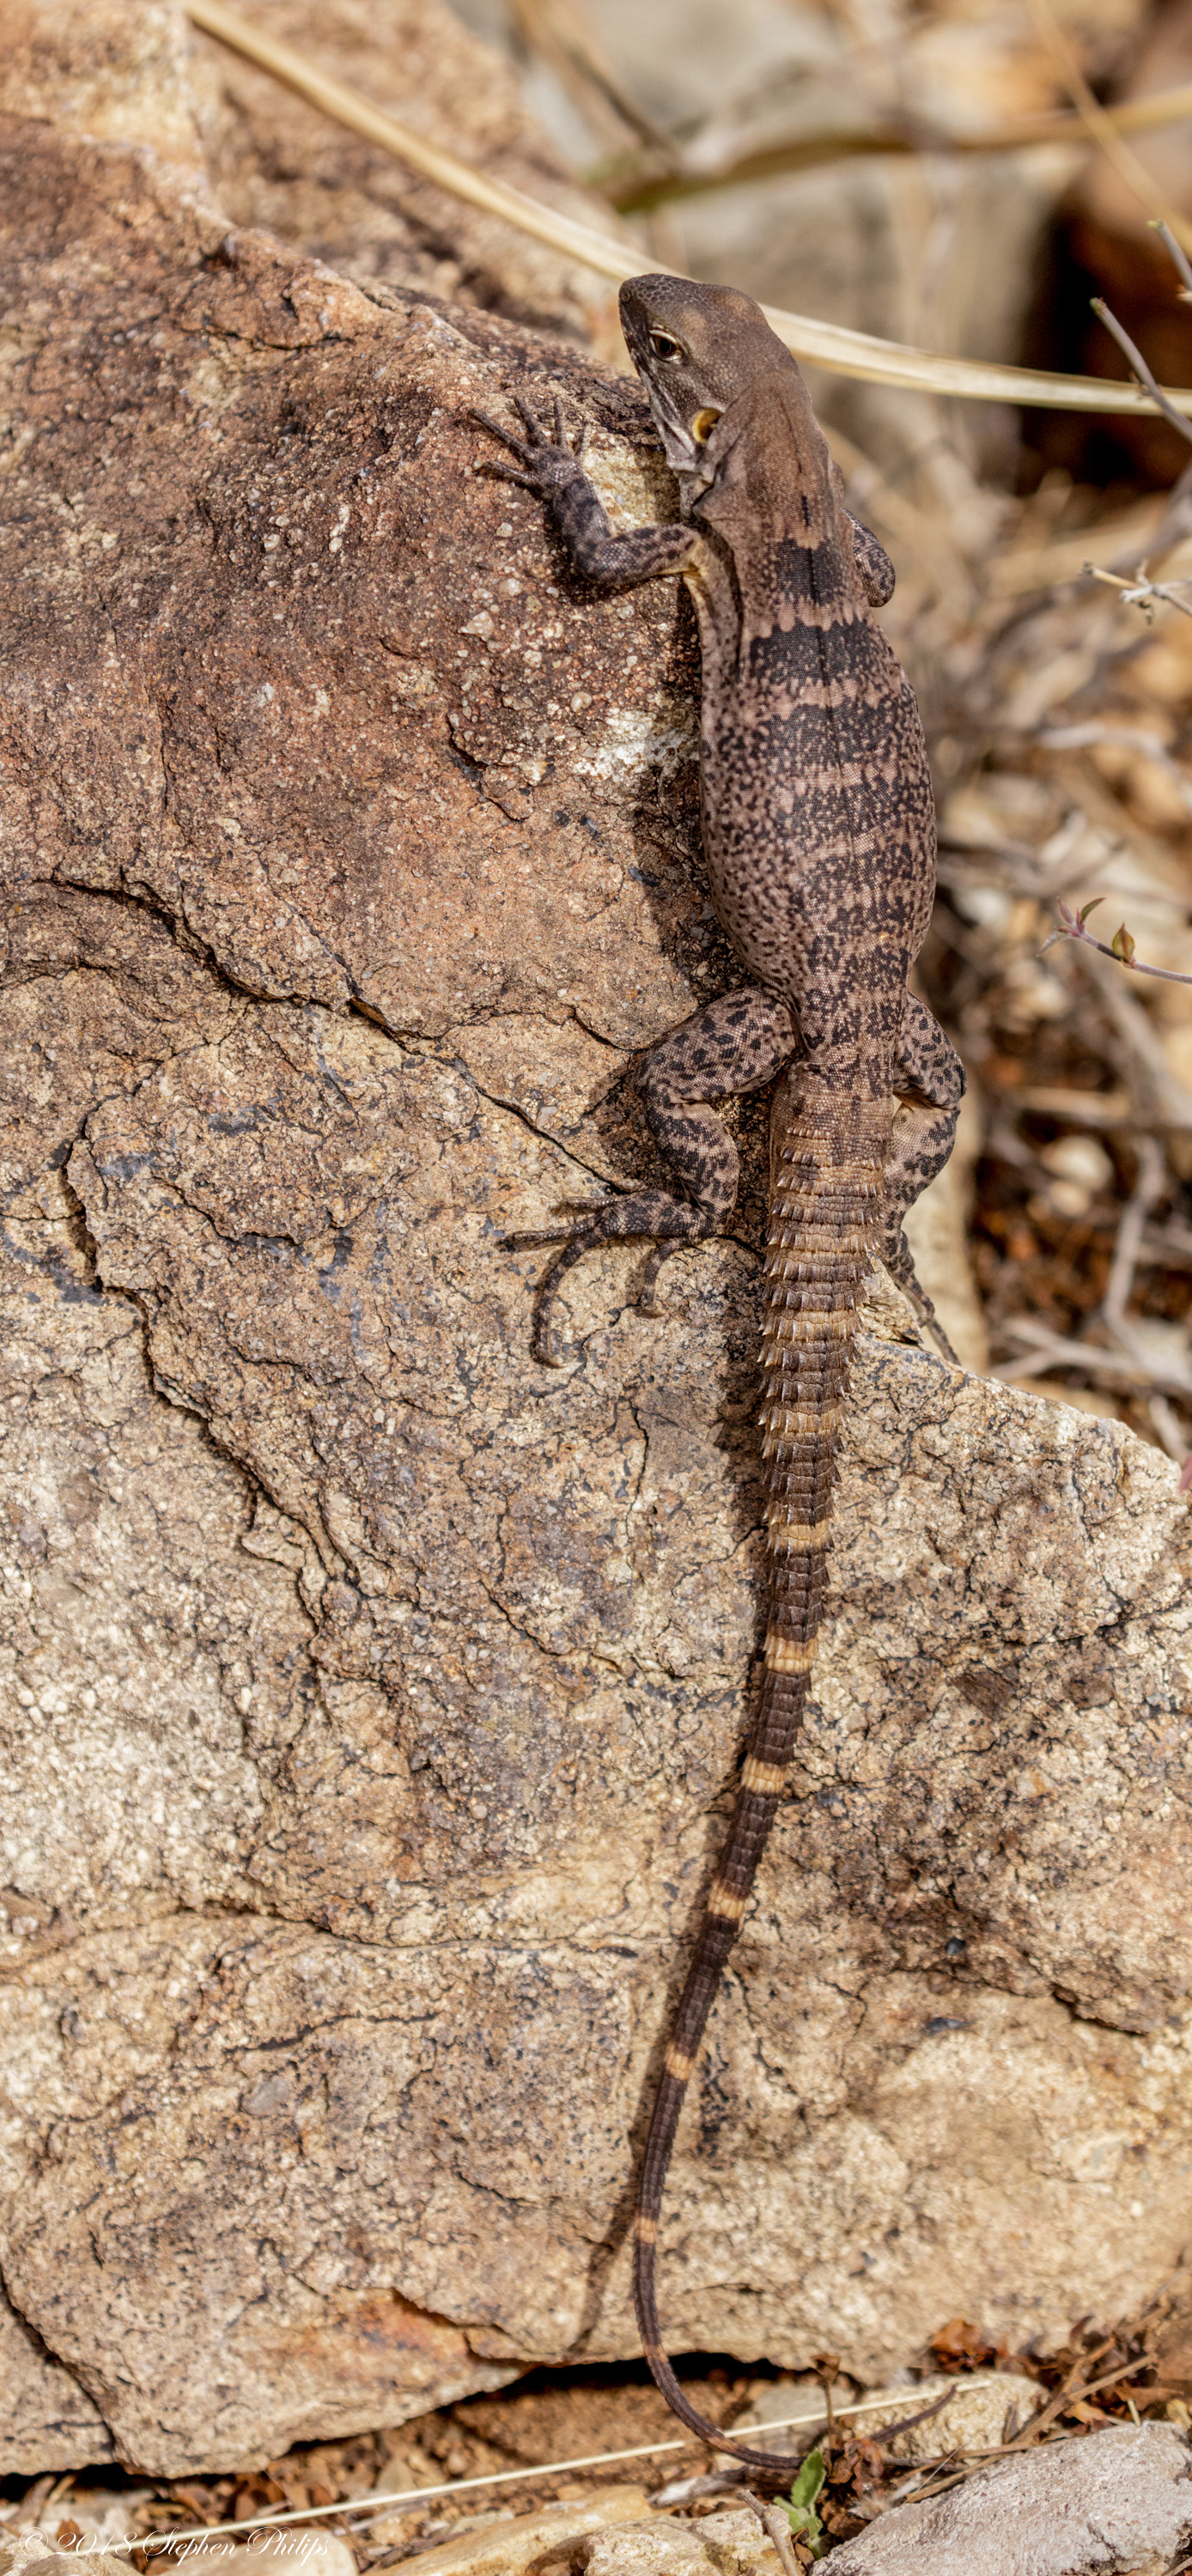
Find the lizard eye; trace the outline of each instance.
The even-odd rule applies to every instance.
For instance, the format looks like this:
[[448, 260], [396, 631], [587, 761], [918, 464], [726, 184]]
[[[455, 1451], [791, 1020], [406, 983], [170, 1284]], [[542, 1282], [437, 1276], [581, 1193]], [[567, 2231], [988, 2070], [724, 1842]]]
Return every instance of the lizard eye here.
[[666, 360], [679, 357], [683, 354], [679, 343], [673, 338], [661, 332], [650, 332], [650, 345], [655, 355]]

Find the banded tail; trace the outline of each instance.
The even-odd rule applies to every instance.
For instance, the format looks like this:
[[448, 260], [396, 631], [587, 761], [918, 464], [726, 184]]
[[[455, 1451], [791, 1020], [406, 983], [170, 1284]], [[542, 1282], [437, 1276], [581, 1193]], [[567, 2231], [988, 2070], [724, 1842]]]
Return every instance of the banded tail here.
[[769, 1613], [761, 1699], [744, 1762], [736, 1810], [708, 1897], [705, 1917], [678, 2009], [654, 2106], [639, 2183], [634, 2255], [634, 2292], [640, 2334], [651, 2373], [674, 2412], [693, 2432], [751, 2465], [793, 2476], [800, 2460], [751, 2449], [723, 2434], [688, 2403], [662, 2346], [656, 2294], [656, 2251], [662, 2198], [683, 2100], [725, 1962], [735, 1941], [779, 1802], [801, 1719], [822, 1615], [839, 1420], [848, 1378], [858, 1293], [880, 1241], [892, 1104], [808, 1094], [806, 1067], [801, 1067], [803, 1104], [793, 1107], [789, 1079], [780, 1088], [773, 1111], [761, 1423], [767, 1490]]

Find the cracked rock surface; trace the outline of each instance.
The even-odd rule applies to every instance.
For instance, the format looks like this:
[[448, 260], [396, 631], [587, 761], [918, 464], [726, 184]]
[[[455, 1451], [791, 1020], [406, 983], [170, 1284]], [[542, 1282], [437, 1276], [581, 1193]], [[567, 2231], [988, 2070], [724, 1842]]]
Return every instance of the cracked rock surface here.
[[840, 2576], [898, 2576], [911, 2563], [922, 2576], [941, 2576], [961, 2565], [969, 2576], [1093, 2576], [1093, 2571], [1130, 2570], [1130, 2576], [1162, 2576], [1183, 2566], [1192, 2522], [1192, 2487], [1187, 2440], [1174, 2426], [1151, 2423], [1112, 2426], [1090, 2437], [1057, 2442], [995, 2463], [934, 2500], [895, 2507], [840, 2551]]
[[[632, 1052], [730, 980], [699, 863], [691, 625], [670, 591], [600, 602], [568, 574], [531, 498], [476, 471], [493, 449], [469, 413], [562, 394], [592, 425], [592, 470], [622, 522], [674, 506], [638, 395], [577, 346], [476, 301], [438, 310], [421, 279], [363, 287], [262, 230], [231, 230], [201, 161], [207, 57], [193, 89], [180, 16], [34, 12], [0, 132], [7, 391], [0, 512], [10, 642], [0, 707], [4, 921], [0, 1707], [4, 1724], [0, 2464], [25, 2471], [113, 2456], [159, 2474], [268, 2461], [295, 2440], [397, 2422], [539, 2360], [632, 2352], [625, 2199], [653, 2070], [725, 1814], [761, 1616], [754, 1365], [765, 1102], [741, 1107], [745, 1187], [732, 1238], [671, 1262], [657, 1320], [633, 1306], [641, 1254], [611, 1251], [571, 1275], [558, 1373], [530, 1358], [529, 1301], [542, 1256], [504, 1241], [652, 1165], [631, 1079]], [[801, 1757], [679, 2134], [661, 2280], [671, 2343], [800, 2365], [826, 2345], [874, 2379], [957, 2309], [1019, 2338], [1133, 2302], [1169, 2270], [1188, 2230], [1189, 1526], [1170, 1465], [1120, 1427], [945, 1368], [876, 1294], [853, 1388], [825, 1634]]]

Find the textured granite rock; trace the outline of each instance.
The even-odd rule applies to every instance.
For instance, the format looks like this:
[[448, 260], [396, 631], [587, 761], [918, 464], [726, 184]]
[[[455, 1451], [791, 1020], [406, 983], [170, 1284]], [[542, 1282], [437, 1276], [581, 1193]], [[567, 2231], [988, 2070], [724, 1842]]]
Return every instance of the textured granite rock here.
[[[1184, 2565], [1192, 2521], [1192, 2487], [1187, 2440], [1170, 2425], [1122, 2425], [999, 2461], [931, 2501], [895, 2506], [830, 2556], [840, 2576], [949, 2576], [960, 2566], [967, 2576], [1132, 2576], [1166, 2576]], [[588, 2576], [699, 2576], [777, 2576], [778, 2559], [757, 2518], [737, 2507], [692, 2523], [655, 2518], [595, 2535], [579, 2560]], [[466, 2576], [469, 2563], [460, 2556], [458, 2576]]]
[[579, 2564], [592, 2576], [710, 2576], [713, 2569], [717, 2576], [780, 2576], [779, 2558], [757, 2515], [744, 2507], [714, 2513], [699, 2522], [672, 2521], [659, 2514], [625, 2530], [601, 2533], [590, 2542]]
[[899, 2576], [912, 2565], [920, 2576], [941, 2576], [961, 2565], [969, 2576], [1096, 2576], [1120, 2569], [1134, 2576], [1161, 2576], [1183, 2563], [1192, 2526], [1192, 2487], [1187, 2440], [1174, 2426], [1149, 2423], [1114, 2426], [1090, 2436], [1056, 2443], [993, 2463], [968, 2481], [926, 2503], [910, 2502], [892, 2510], [838, 2552], [839, 2576]]
[[[41, 2532], [35, 2531], [0, 2539], [0, 2576], [68, 2576], [71, 2553], [49, 2540]], [[88, 2554], [88, 2562], [96, 2576], [120, 2576], [128, 2562], [120, 2556], [104, 2550]]]
[[[552, 1376], [529, 1358], [529, 1294], [540, 1260], [501, 1239], [650, 1165], [630, 1054], [729, 978], [699, 865], [690, 620], [670, 593], [599, 603], [568, 575], [531, 499], [476, 471], [489, 449], [468, 414], [559, 389], [593, 424], [593, 468], [616, 513], [671, 506], [641, 406], [625, 379], [499, 315], [369, 294], [261, 233], [229, 233], [196, 162], [179, 22], [149, 12], [160, 157], [114, 130], [123, 20], [91, 9], [81, 71], [65, 15], [22, 57], [0, 165], [7, 359], [3, 561], [11, 624], [0, 714], [7, 905], [3, 1021], [3, 1948], [0, 2254], [8, 2297], [5, 2468], [118, 2456], [160, 2473], [268, 2459], [296, 2439], [398, 2421], [540, 2358], [631, 2352], [625, 2197], [656, 2054], [725, 1809], [760, 1616], [754, 1361], [765, 1103], [741, 1109], [746, 1188], [732, 1239], [671, 1264], [657, 1321], [632, 1306], [640, 1253], [609, 1253], [576, 1275], [565, 1304], [571, 1359]], [[1019, 2336], [1130, 2302], [1167, 2272], [1187, 2232], [1188, 1523], [1169, 1465], [1122, 1429], [944, 1368], [885, 1291], [870, 1310], [846, 1441], [830, 1613], [803, 1752], [679, 2137], [662, 2282], [672, 2341], [798, 2365], [827, 2344], [872, 2378], [958, 2308]]]
[[[586, 268], [446, 195], [421, 176], [344, 129], [213, 40], [194, 35], [188, 75], [207, 167], [221, 206], [237, 226], [259, 226], [356, 279], [371, 295], [412, 288], [498, 311], [535, 328], [589, 341], [622, 370], [627, 362], [618, 324], [615, 287]], [[551, 143], [523, 107], [517, 77], [495, 51], [466, 34], [448, 0], [258, 0], [252, 24], [286, 43], [430, 141], [457, 153], [487, 174], [604, 231], [617, 231], [616, 220], [566, 173]]]
[[585, 2498], [522, 2515], [492, 2514], [483, 2528], [475, 2528], [436, 2546], [419, 2550], [428, 2576], [537, 2576], [537, 2571], [553, 2564], [572, 2566], [580, 2564], [578, 2554], [588, 2535], [615, 2534], [623, 2523], [635, 2524], [648, 2514], [647, 2496], [641, 2487], [626, 2486], [599, 2490]]

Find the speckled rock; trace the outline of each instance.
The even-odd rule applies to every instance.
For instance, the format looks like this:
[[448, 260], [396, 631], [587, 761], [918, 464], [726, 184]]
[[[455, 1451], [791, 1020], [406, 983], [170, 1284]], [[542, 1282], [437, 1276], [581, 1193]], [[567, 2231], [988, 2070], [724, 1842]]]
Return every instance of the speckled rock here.
[[1174, 2427], [1147, 2422], [1137, 2426], [1120, 2424], [1084, 2438], [1066, 2440], [993, 2463], [966, 2482], [932, 2500], [895, 2507], [833, 2555], [841, 2576], [900, 2576], [912, 2566], [918, 2576], [948, 2576], [960, 2565], [968, 2576], [1095, 2576], [1129, 2571], [1129, 2576], [1164, 2576], [1185, 2562], [1192, 2522], [1192, 2482], [1187, 2441]]
[[[884, 2399], [881, 2415], [869, 2414], [857, 2427], [907, 2421], [907, 2429], [894, 2435], [886, 2447], [892, 2461], [918, 2463], [951, 2451], [970, 2456], [995, 2449], [1023, 2427], [1043, 2404], [1046, 2392], [1038, 2382], [1017, 2371], [996, 2373], [926, 2378], [910, 2389], [905, 2386], [870, 2393], [871, 2400]], [[922, 2421], [908, 2421], [934, 2405], [938, 2410]]]
[[[234, 225], [257, 226], [349, 275], [380, 299], [414, 288], [497, 311], [536, 329], [588, 342], [623, 370], [628, 365], [618, 326], [615, 286], [578, 263], [443, 193], [419, 174], [334, 122], [217, 42], [194, 31], [190, 40], [189, 85], [211, 184]], [[619, 229], [608, 209], [578, 186], [522, 102], [517, 77], [496, 51], [467, 34], [449, 0], [256, 0], [252, 21], [430, 141], [456, 153], [490, 176], [607, 233]]]
[[[528, 1310], [540, 1257], [503, 1239], [650, 1166], [630, 1055], [729, 978], [699, 863], [690, 621], [670, 593], [601, 603], [569, 577], [530, 497], [486, 477], [473, 409], [562, 393], [593, 425], [593, 468], [616, 514], [672, 506], [641, 405], [624, 379], [496, 314], [371, 295], [261, 233], [229, 232], [195, 163], [177, 25], [159, 16], [154, 95], [172, 160], [101, 122], [52, 28], [69, 132], [29, 98], [0, 136], [7, 386], [3, 541], [10, 642], [0, 705], [6, 909], [3, 1023], [3, 1941], [0, 2205], [7, 2469], [109, 2456], [163, 2473], [268, 2460], [294, 2440], [394, 2422], [544, 2358], [631, 2352], [625, 2196], [656, 2054], [726, 1805], [761, 1612], [754, 1361], [765, 1103], [741, 1109], [745, 1193], [731, 1239], [670, 1264], [656, 1322], [631, 1303], [641, 1255], [611, 1252], [578, 1272], [563, 1303], [570, 1358], [549, 1376], [529, 1357]], [[1018, 2336], [1129, 2303], [1168, 2271], [1188, 2229], [1188, 1522], [1168, 1463], [1112, 1425], [946, 1369], [880, 1291], [855, 1375], [824, 1641], [802, 1754], [679, 2136], [661, 2287], [672, 2340], [800, 2366], [828, 2344], [873, 2379], [958, 2308]]]
[[484, 2525], [417, 2553], [428, 2576], [535, 2576], [533, 2572], [558, 2560], [559, 2565], [578, 2565], [588, 2535], [606, 2536], [624, 2524], [636, 2525], [648, 2512], [646, 2493], [640, 2486], [607, 2488], [582, 2499], [522, 2515], [492, 2515]]
[[580, 2563], [587, 2576], [712, 2576], [781, 2576], [778, 2554], [756, 2515], [745, 2507], [713, 2513], [698, 2521], [671, 2521], [657, 2515], [623, 2531], [606, 2531], [590, 2542]]
[[[893, 2507], [830, 2556], [840, 2576], [951, 2576], [959, 2566], [967, 2576], [1136, 2576], [1166, 2576], [1184, 2566], [1192, 2522], [1192, 2487], [1187, 2440], [1170, 2425], [1117, 2425], [1095, 2435], [1058, 2442], [992, 2464], [933, 2500]], [[603, 2532], [588, 2542], [581, 2561], [586, 2576], [775, 2576], [779, 2561], [756, 2516], [739, 2508], [692, 2522], [667, 2522], [660, 2516]]]

